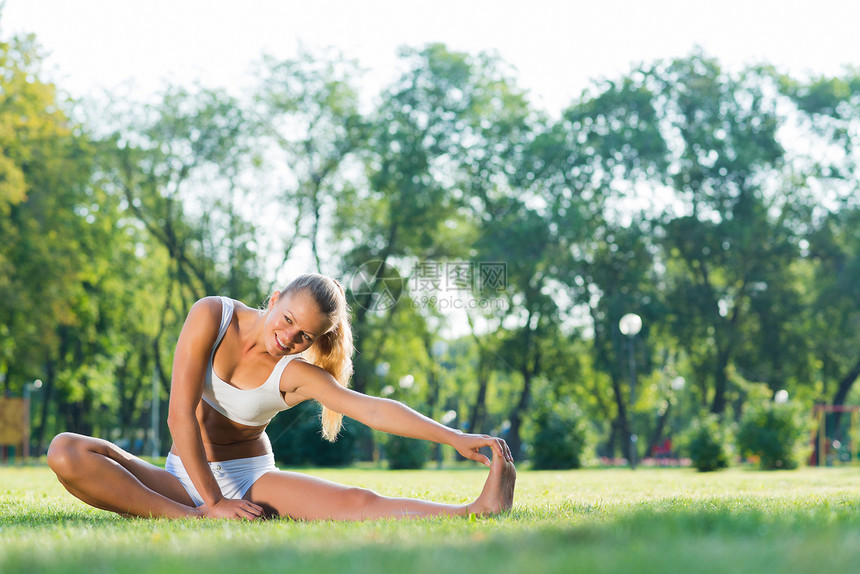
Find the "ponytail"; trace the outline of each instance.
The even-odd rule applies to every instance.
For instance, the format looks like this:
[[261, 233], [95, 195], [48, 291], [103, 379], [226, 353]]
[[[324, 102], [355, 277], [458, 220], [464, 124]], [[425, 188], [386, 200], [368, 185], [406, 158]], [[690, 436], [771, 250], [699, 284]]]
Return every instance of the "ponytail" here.
[[[334, 327], [322, 335], [317, 337], [312, 345], [303, 354], [306, 360], [330, 373], [342, 387], [348, 388], [353, 371], [352, 356], [354, 351], [352, 330], [349, 318], [349, 310], [343, 288], [336, 280], [318, 274], [309, 274], [298, 277], [284, 289], [284, 293], [293, 293], [304, 289], [311, 295], [321, 311], [329, 317]], [[328, 442], [335, 442], [342, 427], [343, 414], [334, 412], [323, 406], [321, 415], [322, 435]]]
[[[348, 388], [353, 369], [352, 363], [353, 343], [351, 326], [347, 317], [343, 317], [335, 327], [323, 335], [317, 338], [312, 346], [304, 352], [306, 359], [330, 373], [342, 386]], [[321, 415], [322, 423], [322, 434], [325, 439], [331, 442], [335, 441], [341, 428], [343, 415], [335, 412], [323, 406]]]

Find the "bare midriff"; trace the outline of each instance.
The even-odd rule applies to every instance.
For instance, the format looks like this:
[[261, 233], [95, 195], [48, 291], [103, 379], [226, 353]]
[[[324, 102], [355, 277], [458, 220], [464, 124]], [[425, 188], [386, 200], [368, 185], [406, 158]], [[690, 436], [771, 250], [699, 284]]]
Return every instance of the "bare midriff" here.
[[[264, 434], [266, 426], [247, 426], [232, 421], [201, 400], [196, 411], [196, 415], [200, 429], [207, 460], [211, 462], [253, 457], [271, 453], [271, 446], [268, 437]], [[172, 452], [176, 453], [175, 446]]]

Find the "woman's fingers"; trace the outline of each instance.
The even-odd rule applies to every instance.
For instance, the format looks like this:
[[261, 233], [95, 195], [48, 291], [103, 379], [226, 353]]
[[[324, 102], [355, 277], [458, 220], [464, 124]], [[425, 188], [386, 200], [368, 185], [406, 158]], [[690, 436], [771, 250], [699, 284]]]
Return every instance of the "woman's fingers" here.
[[487, 447], [491, 449], [494, 458], [498, 458], [512, 463], [514, 462], [511, 450], [504, 439], [487, 435], [476, 435], [462, 435], [464, 443], [459, 444], [457, 450], [465, 457], [491, 467], [491, 460], [480, 452], [481, 448]]
[[500, 439], [501, 442], [503, 447], [503, 452], [505, 456], [507, 461], [512, 463], [514, 462], [514, 458], [513, 457], [512, 452], [507, 444], [504, 440]]
[[[215, 518], [226, 518], [254, 520], [263, 516], [264, 512], [262, 507], [250, 501], [243, 499], [222, 499], [212, 507], [204, 511], [206, 515]], [[201, 511], [205, 507], [200, 507]]]
[[497, 456], [509, 462], [514, 462], [511, 450], [504, 439], [486, 436], [490, 441], [489, 447], [493, 450], [494, 456]]
[[255, 519], [261, 517], [264, 513], [263, 509], [258, 505], [254, 503], [249, 501], [245, 501], [246, 503], [244, 509], [247, 515], [251, 519]]

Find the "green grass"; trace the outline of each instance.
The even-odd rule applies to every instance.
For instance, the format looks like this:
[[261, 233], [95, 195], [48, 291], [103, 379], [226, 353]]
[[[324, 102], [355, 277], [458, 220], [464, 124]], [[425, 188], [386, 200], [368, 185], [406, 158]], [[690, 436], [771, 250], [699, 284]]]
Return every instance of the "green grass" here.
[[[261, 522], [130, 520], [86, 507], [65, 493], [45, 466], [0, 467], [0, 573], [21, 572], [118, 573], [191, 572], [255, 574], [264, 572], [415, 573], [478, 572], [536, 574], [547, 572], [571, 573], [730, 572], [734, 573], [854, 571], [860, 559], [860, 482], [856, 468], [763, 472], [739, 469], [713, 474], [699, 474], [689, 469], [587, 470], [567, 472], [520, 472], [514, 511], [505, 516], [487, 519], [432, 519], [407, 522], [307, 523], [279, 520]], [[402, 472], [351, 469], [307, 471], [315, 475], [396, 495], [426, 497], [445, 502], [461, 502], [472, 498], [480, 489], [487, 471], [478, 469]]]

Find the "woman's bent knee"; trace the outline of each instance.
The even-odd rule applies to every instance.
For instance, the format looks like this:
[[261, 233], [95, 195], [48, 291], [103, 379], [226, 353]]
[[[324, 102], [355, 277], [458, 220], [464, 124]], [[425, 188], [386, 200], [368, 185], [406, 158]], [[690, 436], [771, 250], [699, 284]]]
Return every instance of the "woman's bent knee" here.
[[50, 468], [59, 476], [65, 476], [73, 472], [76, 466], [75, 460], [79, 457], [82, 449], [82, 436], [71, 433], [64, 433], [57, 435], [51, 442], [47, 454], [47, 462]]

